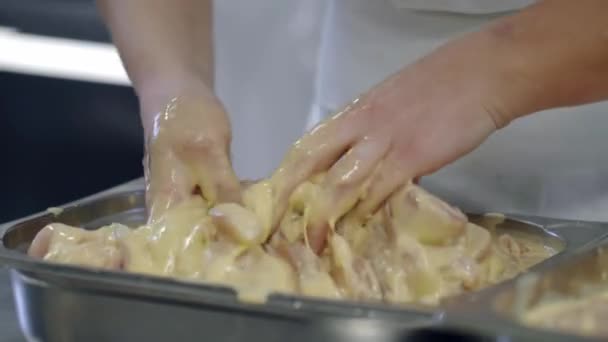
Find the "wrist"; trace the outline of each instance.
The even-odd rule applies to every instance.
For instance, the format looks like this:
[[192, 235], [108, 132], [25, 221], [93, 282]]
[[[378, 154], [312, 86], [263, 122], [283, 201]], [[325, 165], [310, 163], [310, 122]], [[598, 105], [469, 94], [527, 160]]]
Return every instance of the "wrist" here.
[[507, 42], [503, 41], [490, 29], [472, 33], [449, 43], [441, 47], [430, 56], [431, 63], [437, 63], [430, 69], [437, 69], [441, 72], [449, 74], [447, 81], [452, 83], [454, 95], [462, 96], [463, 100], [474, 106], [480, 106], [483, 112], [491, 117], [497, 128], [501, 128], [520, 117], [544, 109], [544, 88], [532, 74], [531, 61]]
[[407, 84], [399, 86], [414, 97], [411, 101], [418, 102], [422, 95], [426, 102], [437, 103], [447, 103], [451, 107], [450, 112], [465, 115], [471, 120], [486, 120], [491, 119], [497, 129], [505, 126], [520, 115], [522, 106], [518, 102], [523, 101], [505, 80], [506, 70], [495, 57], [489, 48], [489, 43], [484, 36], [478, 33], [474, 33], [447, 43], [412, 65], [403, 70], [402, 77], [398, 77], [397, 81], [402, 80]]
[[485, 30], [478, 32], [475, 36], [477, 46], [475, 51], [479, 51], [479, 55], [487, 61], [487, 80], [491, 84], [489, 97], [493, 95], [494, 104], [492, 108], [502, 115], [505, 125], [520, 117], [548, 108], [547, 99], [548, 77], [538, 77], [536, 65], [538, 61], [529, 54], [527, 49], [515, 43], [510, 39], [508, 31], [512, 29], [511, 24], [507, 21], [500, 21], [493, 24]]
[[167, 105], [174, 99], [178, 97], [190, 96], [201, 97], [213, 97], [213, 89], [207, 82], [200, 78], [195, 78], [190, 76], [180, 77], [173, 75], [172, 77], [156, 78], [149, 78], [139, 84], [136, 88], [140, 109], [140, 115], [144, 129], [145, 137], [150, 134], [155, 119], [159, 114], [165, 110]]

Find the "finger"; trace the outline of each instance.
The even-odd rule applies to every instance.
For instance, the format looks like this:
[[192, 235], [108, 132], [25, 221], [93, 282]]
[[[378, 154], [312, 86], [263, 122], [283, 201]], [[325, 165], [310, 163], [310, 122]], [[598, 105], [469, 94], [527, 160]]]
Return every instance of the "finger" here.
[[322, 251], [328, 230], [333, 228], [337, 220], [354, 207], [367, 190], [366, 182], [376, 165], [384, 156], [389, 147], [389, 141], [384, 138], [370, 138], [366, 137], [357, 144], [337, 161], [328, 172], [322, 183], [322, 195], [320, 199], [312, 203], [310, 224], [307, 230], [309, 244], [315, 252]]
[[317, 173], [331, 166], [358, 138], [358, 129], [347, 117], [338, 115], [330, 120], [319, 125], [296, 142], [287, 154], [280, 166], [272, 176], [271, 181], [275, 195], [275, 211], [273, 217], [273, 226], [276, 226], [287, 206], [289, 197], [297, 186]]
[[161, 218], [173, 206], [189, 196], [192, 190], [191, 186], [192, 182], [191, 178], [186, 170], [175, 155], [170, 149], [158, 146], [154, 142], [149, 149], [149, 153], [144, 160], [144, 170], [146, 185], [146, 203], [148, 208], [149, 218], [149, 222], [153, 222]]
[[241, 203], [241, 185], [233, 169], [227, 154], [220, 146], [224, 144], [219, 143], [209, 142], [209, 144], [201, 144], [193, 143], [182, 147], [179, 153], [180, 160], [191, 169], [193, 182], [192, 188], [199, 186], [203, 196], [210, 206], [220, 203]]
[[354, 210], [353, 214], [357, 218], [364, 219], [375, 213], [385, 200], [396, 190], [413, 178], [410, 170], [403, 166], [406, 164], [398, 160], [393, 149], [378, 166], [371, 175], [368, 186], [368, 190], [365, 197], [358, 203]]
[[215, 165], [199, 161], [197, 164], [197, 183], [201, 188], [205, 199], [212, 205], [219, 203], [242, 203], [240, 183], [231, 165], [226, 156], [215, 160]]

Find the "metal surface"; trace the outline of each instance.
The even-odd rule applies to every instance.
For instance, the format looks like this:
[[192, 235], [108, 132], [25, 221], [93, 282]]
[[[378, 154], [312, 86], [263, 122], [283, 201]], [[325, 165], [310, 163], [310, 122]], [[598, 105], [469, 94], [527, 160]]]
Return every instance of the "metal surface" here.
[[18, 323], [13, 301], [13, 292], [10, 284], [8, 271], [4, 269], [0, 269], [0, 341], [5, 342], [23, 342], [25, 341]]
[[[258, 340], [271, 341], [297, 340], [336, 341], [405, 341], [448, 340], [461, 335], [422, 328], [441, 325], [460, 328], [469, 341], [494, 340], [498, 331], [525, 339], [538, 337], [535, 332], [493, 314], [491, 323], [502, 328], [491, 331], [480, 329], [470, 324], [471, 320], [490, 310], [489, 300], [499, 291], [514, 286], [512, 281], [475, 293], [462, 295], [449, 301], [446, 307], [396, 306], [307, 299], [274, 294], [264, 306], [238, 302], [233, 291], [225, 287], [181, 282], [177, 280], [47, 263], [27, 257], [24, 251], [37, 232], [48, 223], [57, 221], [92, 229], [111, 222], [139, 223], [145, 218], [142, 190], [109, 195], [103, 194], [65, 206], [65, 210], [57, 216], [46, 212], [0, 228], [2, 235], [0, 262], [11, 268], [11, 278], [18, 315], [24, 332], [30, 341], [132, 341], [136, 340], [159, 341], [174, 340], [178, 341], [199, 340], [203, 337], [224, 341]], [[547, 244], [565, 247], [558, 255], [534, 267], [536, 271], [549, 269], [604, 237], [607, 231], [603, 224], [524, 217], [514, 217], [496, 228], [535, 234]]]
[[[608, 268], [608, 244], [604, 243], [599, 246], [584, 251], [556, 267], [533, 273], [520, 278], [513, 286], [500, 292], [492, 301], [491, 305], [499, 315], [506, 317], [514, 321], [523, 320], [522, 314], [543, 303], [582, 298], [608, 290], [608, 278], [607, 274]], [[600, 301], [597, 305], [603, 305]], [[573, 334], [577, 331], [569, 331]], [[597, 321], [602, 321], [601, 317]], [[607, 338], [604, 334], [603, 339]]]

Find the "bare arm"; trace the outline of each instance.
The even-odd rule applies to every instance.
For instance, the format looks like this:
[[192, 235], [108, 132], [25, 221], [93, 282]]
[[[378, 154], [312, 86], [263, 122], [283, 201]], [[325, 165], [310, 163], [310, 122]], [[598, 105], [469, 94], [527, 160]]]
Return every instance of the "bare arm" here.
[[[472, 65], [480, 63], [496, 70], [495, 74], [488, 71], [487, 77], [492, 77], [503, 84], [496, 87], [505, 95], [498, 107], [504, 117], [498, 118], [500, 126], [517, 117], [550, 108], [578, 105], [601, 100], [608, 99], [608, 1], [600, 0], [582, 0], [578, 1], [558, 0], [545, 0], [513, 16], [507, 17], [492, 24], [486, 29], [448, 44], [444, 49], [458, 55], [468, 54]], [[471, 54], [480, 56], [475, 58]]]
[[96, 0], [121, 55], [123, 62], [143, 105], [142, 112], [148, 114], [158, 112], [168, 100], [178, 92], [193, 85], [213, 87], [212, 7], [212, 0]]
[[98, 5], [110, 29], [114, 41], [139, 98], [142, 122], [146, 137], [146, 156], [144, 165], [147, 183], [147, 202], [152, 220], [162, 217], [166, 210], [191, 195], [198, 188], [211, 205], [220, 201], [238, 201], [240, 197], [240, 186], [229, 160], [230, 128], [228, 118], [221, 103], [213, 94], [212, 5], [211, 0], [98, 0]]
[[[315, 250], [322, 246], [330, 226], [347, 212], [364, 217], [371, 213], [394, 191], [408, 181], [433, 172], [475, 149], [492, 133], [517, 118], [544, 109], [582, 104], [608, 98], [608, 0], [545, 0], [518, 13], [492, 23], [482, 30], [454, 39], [413, 64], [407, 66], [371, 89], [333, 118], [323, 123], [304, 136], [290, 151], [272, 178], [278, 193], [277, 205], [284, 203], [295, 187], [315, 173], [328, 171], [322, 186], [324, 193], [310, 212], [309, 240]], [[280, 217], [281, 210], [277, 210], [275, 221]]]

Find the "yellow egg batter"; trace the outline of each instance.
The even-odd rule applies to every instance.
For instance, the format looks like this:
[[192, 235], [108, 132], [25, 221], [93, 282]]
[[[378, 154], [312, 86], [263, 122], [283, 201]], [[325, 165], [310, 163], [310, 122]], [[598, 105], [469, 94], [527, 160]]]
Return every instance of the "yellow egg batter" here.
[[257, 182], [244, 191], [243, 204], [223, 203], [210, 208], [200, 196], [194, 195], [171, 209], [161, 218], [135, 229], [116, 224], [89, 231], [57, 223], [50, 224], [37, 235], [29, 250], [30, 255], [54, 262], [172, 277], [184, 280], [227, 285], [236, 289], [241, 299], [251, 301], [263, 301], [270, 292], [290, 293], [335, 299], [366, 300], [400, 303], [411, 302], [437, 304], [441, 298], [481, 288], [513, 276], [530, 266], [553, 255], [556, 251], [531, 240], [493, 234], [486, 229], [472, 223], [458, 210], [441, 201], [411, 182], [394, 194], [373, 216], [363, 219], [347, 214], [327, 231], [326, 242], [320, 253], [314, 253], [308, 243], [307, 230], [311, 205], [318, 202], [320, 194], [319, 177], [299, 186], [290, 198], [289, 207], [277, 229], [273, 231], [271, 224], [273, 212], [272, 189], [268, 182]]

